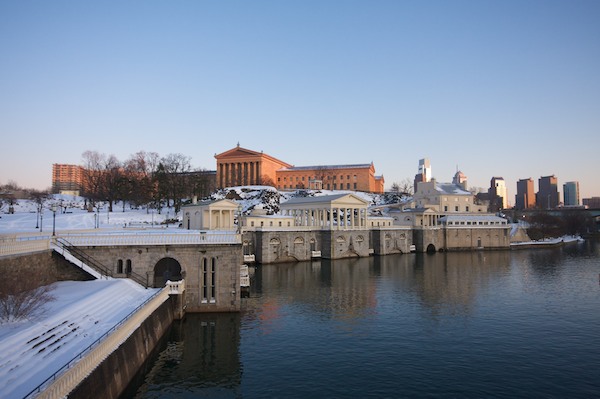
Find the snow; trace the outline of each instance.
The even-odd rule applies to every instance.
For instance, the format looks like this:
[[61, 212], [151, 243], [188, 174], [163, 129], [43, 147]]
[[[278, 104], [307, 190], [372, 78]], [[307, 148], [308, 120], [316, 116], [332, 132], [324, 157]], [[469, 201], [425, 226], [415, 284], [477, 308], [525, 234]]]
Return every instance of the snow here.
[[158, 289], [146, 289], [127, 279], [111, 279], [80, 282], [70, 281], [58, 282], [51, 285], [51, 294], [55, 297], [54, 301], [48, 302], [41, 312], [28, 320], [0, 325], [0, 398], [21, 398], [59, 370], [105, 334], [158, 291]]

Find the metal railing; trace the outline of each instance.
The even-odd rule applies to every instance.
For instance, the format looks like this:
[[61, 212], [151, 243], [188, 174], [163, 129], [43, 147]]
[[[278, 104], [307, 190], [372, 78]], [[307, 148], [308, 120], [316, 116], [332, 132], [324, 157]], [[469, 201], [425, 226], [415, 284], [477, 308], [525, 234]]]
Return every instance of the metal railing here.
[[60, 235], [76, 246], [98, 246], [143, 245], [191, 245], [214, 244], [237, 244], [241, 243], [241, 235], [234, 232], [197, 232], [193, 234], [181, 233], [147, 232], [136, 233], [126, 232], [112, 232], [103, 234], [69, 233]]
[[50, 236], [46, 235], [9, 235], [0, 237], [0, 256], [4, 256], [21, 254], [42, 251], [50, 249]]
[[[53, 241], [55, 245], [61, 249], [70, 253], [85, 264], [98, 272], [102, 276], [113, 277], [113, 273], [112, 269], [106, 266], [90, 255], [84, 250], [74, 245], [62, 237], [56, 237]], [[132, 271], [128, 271], [126, 274], [128, 278], [133, 280], [148, 289], [148, 279]]]
[[171, 287], [164, 287], [145, 301], [126, 316], [113, 327], [74, 357], [64, 366], [28, 393], [24, 398], [64, 398], [88, 375], [140, 326], [139, 325], [146, 319], [163, 303], [168, 299]]

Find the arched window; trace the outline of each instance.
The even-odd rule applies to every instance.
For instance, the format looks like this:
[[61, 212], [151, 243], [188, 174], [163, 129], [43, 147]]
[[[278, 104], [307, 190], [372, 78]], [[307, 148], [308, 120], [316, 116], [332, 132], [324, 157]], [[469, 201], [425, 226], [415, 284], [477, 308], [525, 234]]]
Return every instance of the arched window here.
[[123, 260], [121, 259], [119, 259], [117, 263], [117, 272], [118, 274], [122, 274], [123, 272]]
[[131, 259], [127, 259], [126, 264], [126, 273], [129, 274], [132, 272], [132, 263]]

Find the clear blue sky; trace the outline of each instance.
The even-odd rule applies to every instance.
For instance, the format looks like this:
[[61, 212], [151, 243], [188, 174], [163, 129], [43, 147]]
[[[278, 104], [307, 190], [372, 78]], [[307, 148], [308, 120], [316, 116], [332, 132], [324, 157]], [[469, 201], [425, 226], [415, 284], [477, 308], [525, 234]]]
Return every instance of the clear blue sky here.
[[81, 163], [84, 150], [95, 150], [124, 160], [139, 150], [190, 155], [194, 167], [215, 169], [214, 155], [237, 145], [269, 154], [295, 165], [366, 163], [373, 161], [389, 187], [393, 182], [415, 177], [419, 158], [430, 157], [434, 178], [450, 182], [457, 166], [468, 176], [469, 186], [488, 187], [491, 176], [504, 176], [513, 203], [518, 178], [538, 177], [556, 174], [561, 192], [563, 182], [579, 179], [582, 197], [600, 196], [600, 1], [485, 1], [383, 1], [274, 0], [270, 1], [151, 1], [88, 2], [72, 1], [0, 1], [0, 184], [12, 180], [26, 187], [50, 187], [52, 163]]

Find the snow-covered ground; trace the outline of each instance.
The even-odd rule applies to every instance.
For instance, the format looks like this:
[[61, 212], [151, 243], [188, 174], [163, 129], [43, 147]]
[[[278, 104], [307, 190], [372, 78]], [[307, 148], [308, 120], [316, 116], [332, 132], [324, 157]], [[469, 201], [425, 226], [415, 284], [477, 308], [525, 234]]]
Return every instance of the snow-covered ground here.
[[[67, 281], [51, 284], [51, 295], [56, 299], [47, 303], [41, 311], [27, 320], [0, 324], [0, 398], [22, 398], [92, 344], [158, 291], [157, 289], [145, 289], [132, 281], [123, 279], [85, 281]], [[105, 207], [97, 214], [83, 209], [84, 200], [77, 197], [58, 196], [46, 201], [40, 224], [34, 201], [18, 200], [14, 207], [15, 214], [6, 214], [7, 206], [0, 215], [0, 234], [31, 234], [50, 235], [54, 226], [57, 231], [87, 230], [105, 232], [133, 223], [137, 225], [158, 228], [167, 228], [162, 222], [174, 216], [172, 209], [165, 210], [159, 215], [157, 211], [135, 210], [127, 208], [123, 213], [121, 204], [113, 208], [114, 212], [108, 214]], [[57, 210], [54, 220], [50, 205], [62, 203], [66, 208]], [[169, 231], [179, 231], [178, 226], [168, 226]], [[97, 221], [99, 217], [99, 228], [94, 230]]]
[[56, 372], [110, 330], [139, 306], [156, 293], [159, 289], [146, 289], [129, 280], [123, 279], [107, 279], [83, 282], [65, 281], [51, 284], [51, 293], [56, 299], [48, 303], [40, 312], [28, 320], [0, 325], [0, 398], [22, 398]]
[[[125, 279], [111, 279], [83, 282], [66, 281], [53, 284], [51, 294], [56, 298], [44, 306], [39, 313], [29, 319], [0, 325], [0, 398], [22, 398], [69, 362], [107, 332], [155, 293], [158, 289], [145, 289], [133, 282]], [[185, 232], [177, 224], [166, 225], [164, 221], [178, 218], [172, 209], [163, 209], [160, 214], [155, 210], [123, 208], [122, 204], [116, 204], [110, 214], [105, 203], [98, 212], [89, 212], [84, 209], [84, 201], [81, 197], [55, 196], [45, 201], [41, 216], [37, 213], [37, 204], [28, 200], [19, 200], [13, 205], [14, 213], [10, 214], [6, 205], [0, 213], [0, 239], [3, 234], [31, 234], [49, 236], [55, 228], [57, 233], [80, 230], [95, 231], [106, 234], [113, 230], [122, 231], [126, 228], [164, 229], [170, 232]], [[231, 197], [240, 203], [245, 214], [255, 207], [277, 210], [280, 203], [293, 197], [295, 193], [281, 193], [272, 188], [262, 186], [229, 188], [213, 195], [213, 199]], [[375, 205], [381, 202], [379, 196], [362, 193], [348, 192], [357, 195]], [[320, 191], [316, 192], [303, 192], [298, 195], [326, 195], [334, 192]], [[51, 205], [55, 205], [59, 208], [53, 214]]]

